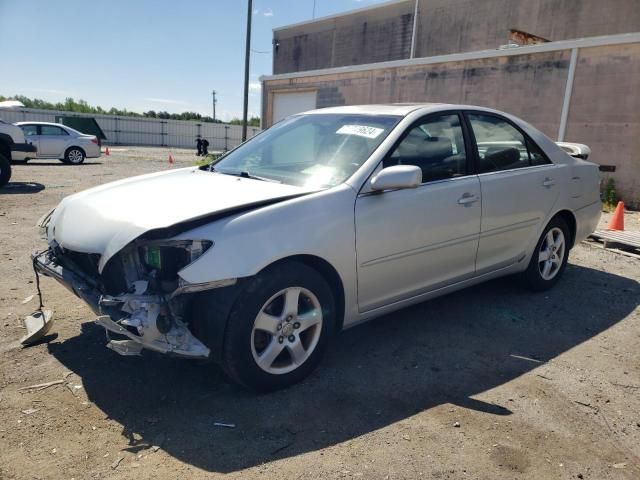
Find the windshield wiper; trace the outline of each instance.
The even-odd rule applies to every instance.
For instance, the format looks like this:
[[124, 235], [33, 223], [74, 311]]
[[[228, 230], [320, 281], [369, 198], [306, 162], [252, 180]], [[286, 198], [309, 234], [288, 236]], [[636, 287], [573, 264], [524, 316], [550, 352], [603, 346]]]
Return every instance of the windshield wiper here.
[[277, 180], [256, 175], [252, 174], [247, 171], [233, 172], [223, 171], [214, 169], [212, 165], [210, 171], [214, 171], [221, 174], [228, 175], [257, 180], [275, 183], [279, 184], [283, 182]]

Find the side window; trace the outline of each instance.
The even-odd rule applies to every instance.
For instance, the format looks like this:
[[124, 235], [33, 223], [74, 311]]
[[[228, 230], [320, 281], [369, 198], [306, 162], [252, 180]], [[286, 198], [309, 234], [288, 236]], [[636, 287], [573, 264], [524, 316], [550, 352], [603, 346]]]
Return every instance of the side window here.
[[479, 162], [479, 173], [483, 173], [514, 169], [549, 163], [546, 157], [539, 148], [531, 141], [525, 138], [522, 133], [507, 121], [496, 116], [480, 114], [467, 114], [475, 137], [478, 150]]
[[430, 116], [422, 122], [412, 128], [398, 145], [384, 161], [384, 166], [401, 165], [414, 165], [422, 168], [422, 183], [467, 175], [466, 155], [464, 143], [464, 138], [458, 114], [445, 114], [436, 116]]
[[31, 136], [38, 135], [37, 129], [37, 125], [22, 125], [21, 127], [24, 133], [25, 137]]
[[42, 125], [41, 128], [41, 135], [52, 136], [60, 136], [69, 135], [66, 131], [59, 127], [48, 125]]
[[530, 162], [532, 166], [543, 165], [552, 163], [550, 161], [538, 146], [532, 141], [529, 138], [527, 141], [528, 151], [529, 149]]

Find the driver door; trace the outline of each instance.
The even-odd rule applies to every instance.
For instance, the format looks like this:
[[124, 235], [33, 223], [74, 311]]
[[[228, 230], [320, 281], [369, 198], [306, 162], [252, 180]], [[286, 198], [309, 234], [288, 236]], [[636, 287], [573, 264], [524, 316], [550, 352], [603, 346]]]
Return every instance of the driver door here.
[[399, 164], [417, 165], [422, 171], [423, 182], [418, 188], [371, 192], [364, 189], [357, 198], [355, 208], [356, 239], [359, 311], [365, 312], [467, 279], [474, 275], [481, 220], [481, 194], [479, 180], [471, 168], [471, 150], [458, 113], [447, 112], [427, 116], [412, 125], [383, 161], [383, 167]]

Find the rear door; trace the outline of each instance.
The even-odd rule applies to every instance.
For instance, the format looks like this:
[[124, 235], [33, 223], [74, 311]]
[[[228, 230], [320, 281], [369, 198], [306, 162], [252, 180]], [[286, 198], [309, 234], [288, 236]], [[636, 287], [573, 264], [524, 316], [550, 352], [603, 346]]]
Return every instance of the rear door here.
[[40, 125], [39, 150], [39, 157], [59, 158], [63, 157], [70, 137], [67, 131], [55, 125]]
[[39, 144], [40, 135], [39, 134], [39, 126], [34, 124], [21, 124], [20, 127], [24, 134], [26, 142], [33, 145], [38, 149], [36, 155], [40, 153]]
[[508, 266], [522, 259], [532, 241], [536, 240], [539, 231], [558, 198], [557, 167], [553, 165], [539, 147], [520, 129], [506, 118], [492, 113], [478, 112], [465, 112], [474, 139], [478, 176], [482, 193], [482, 218], [476, 266], [477, 275]]
[[481, 204], [479, 180], [471, 168], [460, 115], [456, 112], [429, 115], [410, 126], [383, 162], [383, 167], [395, 165], [415, 165], [421, 168], [424, 182], [418, 188], [360, 193], [356, 200], [355, 213], [359, 309], [364, 312], [472, 277], [474, 273], [480, 223]]

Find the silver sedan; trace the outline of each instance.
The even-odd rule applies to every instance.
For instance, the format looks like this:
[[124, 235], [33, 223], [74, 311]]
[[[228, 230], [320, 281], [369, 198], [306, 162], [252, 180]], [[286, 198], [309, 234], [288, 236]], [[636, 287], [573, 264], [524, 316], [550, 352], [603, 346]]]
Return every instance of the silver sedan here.
[[[85, 158], [98, 158], [101, 154], [97, 136], [85, 134], [67, 126], [61, 124], [45, 122], [17, 122], [16, 125], [22, 129], [27, 143], [33, 144], [37, 149], [36, 159], [58, 159], [65, 163], [78, 165], [84, 162]], [[27, 160], [32, 158], [28, 156]]]
[[[598, 166], [572, 156], [534, 127], [511, 115], [484, 108], [458, 105], [424, 104], [327, 108], [289, 117], [236, 148], [211, 165], [164, 172], [118, 181], [67, 197], [41, 221], [50, 249], [34, 259], [38, 271], [59, 280], [94, 309], [98, 321], [112, 337], [108, 347], [126, 356], [148, 349], [175, 355], [215, 359], [235, 382], [262, 391], [292, 385], [316, 368], [334, 332], [413, 304], [497, 277], [517, 274], [531, 290], [546, 290], [561, 278], [571, 247], [594, 231], [600, 215]], [[577, 149], [584, 158], [589, 148], [580, 145]]]

